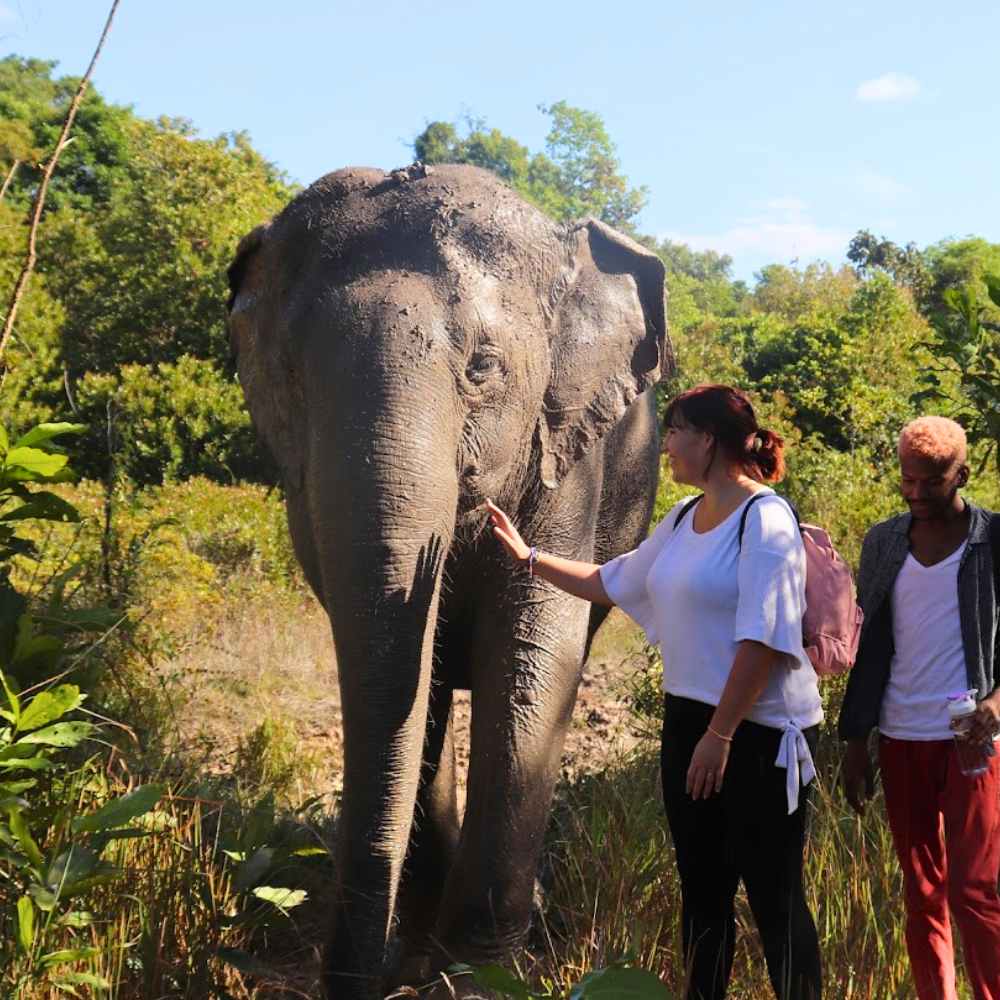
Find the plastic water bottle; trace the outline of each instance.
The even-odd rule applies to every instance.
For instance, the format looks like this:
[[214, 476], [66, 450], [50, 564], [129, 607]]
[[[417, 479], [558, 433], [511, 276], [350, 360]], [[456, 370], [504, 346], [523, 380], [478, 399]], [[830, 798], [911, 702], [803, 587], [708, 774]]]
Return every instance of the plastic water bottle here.
[[974, 742], [969, 739], [969, 733], [976, 707], [975, 689], [948, 695], [947, 702], [950, 726], [954, 734], [954, 742], [960, 770], [966, 776], [976, 776], [983, 773], [988, 769], [990, 757], [994, 756], [995, 750], [991, 740], [986, 743]]

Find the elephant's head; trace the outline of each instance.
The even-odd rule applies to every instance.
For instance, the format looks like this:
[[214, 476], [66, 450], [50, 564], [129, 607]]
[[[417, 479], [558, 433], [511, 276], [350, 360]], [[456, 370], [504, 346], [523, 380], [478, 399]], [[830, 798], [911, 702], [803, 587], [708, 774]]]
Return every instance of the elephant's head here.
[[484, 170], [444, 165], [415, 181], [369, 169], [348, 169], [327, 175], [296, 198], [274, 221], [245, 237], [231, 269], [230, 335], [252, 415], [279, 463], [290, 491], [298, 490], [314, 463], [333, 463], [335, 450], [314, 448], [317, 434], [329, 446], [336, 437], [359, 461], [341, 465], [336, 484], [354, 494], [359, 471], [380, 455], [380, 439], [404, 462], [427, 463], [426, 472], [452, 479], [449, 489], [461, 515], [491, 496], [516, 507], [529, 479], [555, 489], [576, 459], [620, 419], [633, 399], [673, 367], [665, 319], [664, 267], [657, 256], [593, 218], [567, 227], [556, 225]]

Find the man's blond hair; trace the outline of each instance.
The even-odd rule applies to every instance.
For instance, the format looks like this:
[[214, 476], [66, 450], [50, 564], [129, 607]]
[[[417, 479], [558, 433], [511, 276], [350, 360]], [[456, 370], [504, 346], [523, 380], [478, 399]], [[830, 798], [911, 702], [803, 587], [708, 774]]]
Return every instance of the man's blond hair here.
[[962, 426], [955, 421], [941, 416], [922, 416], [906, 424], [900, 434], [898, 448], [900, 456], [907, 454], [920, 456], [942, 464], [954, 462], [965, 463], [967, 456], [967, 443], [966, 434]]

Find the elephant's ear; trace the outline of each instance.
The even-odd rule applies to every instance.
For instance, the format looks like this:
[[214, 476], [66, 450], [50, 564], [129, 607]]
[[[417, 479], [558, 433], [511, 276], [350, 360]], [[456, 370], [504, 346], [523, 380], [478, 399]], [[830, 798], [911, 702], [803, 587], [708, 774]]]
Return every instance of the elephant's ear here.
[[285, 357], [282, 339], [278, 334], [269, 271], [273, 264], [267, 251], [270, 223], [259, 226], [241, 239], [235, 256], [228, 269], [229, 293], [227, 304], [227, 325], [230, 348], [236, 360], [238, 376], [255, 426], [282, 475], [287, 488], [298, 489], [303, 481], [304, 456], [301, 441], [301, 394], [294, 379], [294, 368]]
[[229, 293], [226, 306], [228, 314], [232, 314], [237, 303], [237, 299], [245, 282], [252, 259], [263, 243], [270, 224], [265, 224], [257, 227], [245, 236], [241, 238], [234, 258], [227, 270], [227, 274]]
[[541, 473], [543, 484], [553, 489], [590, 446], [621, 419], [630, 404], [642, 392], [673, 371], [673, 353], [667, 336], [665, 270], [662, 260], [648, 250], [594, 218], [575, 225], [568, 233], [569, 268], [555, 283], [551, 332], [551, 375], [539, 428], [542, 454]]

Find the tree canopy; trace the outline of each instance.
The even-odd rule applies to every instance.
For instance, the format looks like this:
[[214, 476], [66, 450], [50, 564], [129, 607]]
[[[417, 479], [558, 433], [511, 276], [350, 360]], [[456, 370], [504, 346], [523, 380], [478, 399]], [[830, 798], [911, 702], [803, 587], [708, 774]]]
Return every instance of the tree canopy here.
[[492, 170], [527, 199], [561, 222], [591, 216], [622, 230], [634, 231], [636, 219], [649, 197], [646, 188], [631, 188], [620, 167], [615, 147], [600, 116], [562, 101], [538, 109], [551, 119], [544, 152], [531, 153], [523, 144], [478, 120], [466, 120], [463, 135], [456, 124], [433, 120], [413, 141], [415, 157], [426, 163], [466, 163]]
[[[764, 414], [803, 446], [790, 462], [791, 481], [827, 490], [831, 468], [846, 469], [876, 491], [899, 425], [920, 407], [957, 414], [982, 442], [1000, 440], [1000, 387], [996, 365], [1000, 317], [1000, 245], [973, 236], [921, 248], [859, 230], [845, 251], [851, 267], [768, 265], [751, 286], [733, 279], [731, 257], [642, 233], [639, 220], [648, 192], [629, 183], [601, 116], [560, 101], [538, 108], [550, 123], [543, 150], [535, 151], [481, 120], [431, 121], [414, 140], [414, 154], [426, 163], [460, 162], [491, 170], [550, 216], [564, 222], [591, 215], [630, 234], [662, 258], [668, 275], [670, 328], [680, 362], [677, 387], [707, 380], [736, 382], [753, 392]], [[245, 132], [203, 139], [184, 118], [143, 119], [90, 89], [53, 182], [42, 225], [39, 264], [9, 349], [3, 407], [14, 432], [55, 416], [89, 422], [93, 430], [79, 462], [86, 474], [98, 474], [106, 461], [108, 416], [121, 433], [120, 459], [138, 483], [205, 475], [270, 481], [272, 468], [257, 448], [228, 361], [224, 331], [225, 269], [242, 234], [280, 209], [295, 191], [284, 176], [255, 150]], [[23, 252], [26, 211], [78, 80], [55, 75], [55, 63], [11, 56], [0, 62], [0, 295], [11, 287]]]

